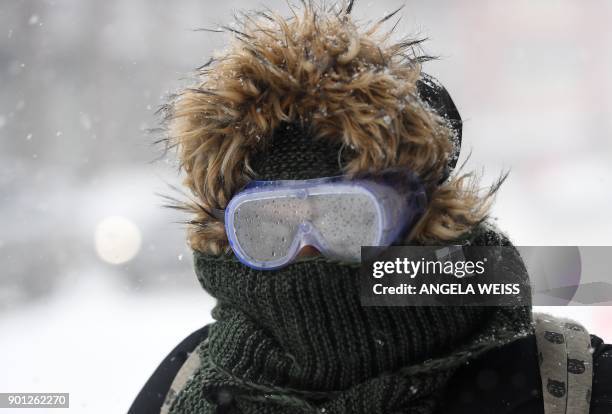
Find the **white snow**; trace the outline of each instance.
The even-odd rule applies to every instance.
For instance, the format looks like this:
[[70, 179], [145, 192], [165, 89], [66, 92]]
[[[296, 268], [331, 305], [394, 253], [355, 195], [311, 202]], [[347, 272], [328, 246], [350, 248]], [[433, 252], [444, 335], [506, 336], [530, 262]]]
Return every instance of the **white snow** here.
[[[70, 392], [70, 412], [103, 414], [126, 412], [141, 387], [168, 352], [190, 333], [211, 321], [210, 312], [214, 302], [199, 286], [192, 291], [160, 291], [142, 294], [124, 291], [116, 284], [111, 283], [111, 275], [100, 274], [80, 275], [70, 276], [60, 291], [49, 299], [0, 314], [0, 366], [2, 370], [0, 377], [0, 391], [5, 392]], [[40, 409], [24, 410], [19, 412], [43, 413]], [[67, 409], [57, 409], [52, 412], [62, 413]]]

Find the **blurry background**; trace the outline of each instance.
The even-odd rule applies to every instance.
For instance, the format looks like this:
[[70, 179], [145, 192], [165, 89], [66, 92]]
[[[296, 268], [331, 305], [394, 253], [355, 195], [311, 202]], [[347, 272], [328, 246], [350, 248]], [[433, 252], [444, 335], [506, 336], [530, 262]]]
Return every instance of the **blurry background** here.
[[[211, 299], [201, 290], [193, 274], [190, 253], [184, 242], [183, 216], [164, 208], [156, 193], [170, 193], [167, 185], [180, 183], [174, 158], [162, 159], [145, 130], [158, 126], [154, 112], [168, 94], [186, 83], [191, 70], [205, 62], [214, 50], [223, 47], [226, 35], [196, 32], [192, 29], [230, 23], [233, 10], [266, 5], [288, 14], [284, 1], [152, 1], [6, 0], [0, 4], [0, 392], [70, 392], [73, 412], [125, 412], [136, 393], [166, 353], [187, 334], [210, 321]], [[426, 52], [442, 57], [424, 68], [445, 83], [465, 119], [463, 157], [473, 151], [467, 169], [484, 169], [484, 183], [491, 183], [502, 169], [511, 168], [511, 176], [501, 191], [495, 211], [500, 227], [509, 232], [516, 245], [612, 245], [612, 115], [612, 33], [607, 26], [612, 19], [612, 3], [604, 0], [585, 2], [566, 1], [449, 1], [406, 2], [397, 34], [429, 36]], [[612, 342], [612, 309], [604, 307], [571, 307], [551, 310], [580, 319], [592, 331]], [[360, 19], [375, 18], [402, 6], [400, 0], [358, 1], [353, 13]]]

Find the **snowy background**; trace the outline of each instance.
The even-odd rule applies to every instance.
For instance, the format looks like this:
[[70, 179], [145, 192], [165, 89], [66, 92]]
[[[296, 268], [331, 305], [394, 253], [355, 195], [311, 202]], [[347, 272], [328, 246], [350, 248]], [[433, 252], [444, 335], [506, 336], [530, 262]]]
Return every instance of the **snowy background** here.
[[[5, 0], [0, 5], [0, 392], [71, 392], [71, 413], [124, 413], [147, 377], [170, 349], [186, 335], [208, 322], [213, 301], [201, 290], [193, 274], [181, 216], [164, 208], [156, 193], [169, 193], [167, 184], [180, 183], [174, 159], [155, 161], [159, 154], [145, 131], [158, 125], [153, 111], [163, 102], [163, 96], [181, 86], [190, 72], [224, 44], [224, 36], [191, 30], [229, 23], [233, 10], [265, 4], [287, 13], [284, 1], [153, 1]], [[465, 120], [463, 156], [472, 151], [468, 169], [484, 169], [484, 182], [492, 182], [502, 169], [511, 168], [511, 176], [500, 193], [495, 211], [500, 227], [508, 231], [517, 245], [612, 245], [612, 76], [612, 30], [612, 3], [604, 0], [584, 2], [562, 0], [480, 1], [407, 1], [397, 33], [429, 36], [425, 51], [442, 57], [424, 68], [447, 85]], [[570, 307], [551, 310], [580, 319], [590, 330], [612, 342], [611, 307]], [[385, 14], [403, 3], [395, 1], [358, 1], [354, 13], [360, 20]]]

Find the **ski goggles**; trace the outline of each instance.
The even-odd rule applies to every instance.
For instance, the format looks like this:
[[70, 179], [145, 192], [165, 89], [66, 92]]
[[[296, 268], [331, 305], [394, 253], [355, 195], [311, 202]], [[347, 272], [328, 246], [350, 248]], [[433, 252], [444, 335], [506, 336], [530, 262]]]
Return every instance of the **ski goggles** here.
[[231, 199], [224, 213], [225, 226], [230, 246], [239, 260], [245, 265], [260, 270], [270, 270], [280, 268], [294, 261], [303, 247], [312, 246], [329, 258], [347, 262], [360, 262], [362, 246], [389, 246], [410, 228], [423, 213], [426, 202], [425, 190], [419, 180], [411, 173], [402, 171], [382, 174], [375, 177], [352, 179], [345, 177], [333, 177], [305, 180], [253, 181]]

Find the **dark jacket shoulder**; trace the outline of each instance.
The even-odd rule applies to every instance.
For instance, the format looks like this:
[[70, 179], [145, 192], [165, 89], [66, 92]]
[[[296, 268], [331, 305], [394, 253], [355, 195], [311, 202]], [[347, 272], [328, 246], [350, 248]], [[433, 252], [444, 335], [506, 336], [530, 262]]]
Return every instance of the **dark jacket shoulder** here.
[[144, 385], [129, 409], [129, 414], [154, 414], [160, 412], [162, 405], [176, 375], [187, 359], [190, 353], [202, 342], [208, 337], [208, 325], [194, 332], [187, 337], [181, 342], [167, 355]]
[[[458, 370], [448, 385], [440, 412], [447, 414], [477, 413], [484, 414], [544, 414], [540, 374], [535, 336], [531, 335], [517, 340], [503, 347], [489, 351]], [[598, 337], [591, 334], [591, 343], [593, 350], [593, 383], [590, 414], [612, 414], [612, 345], [607, 345]]]

